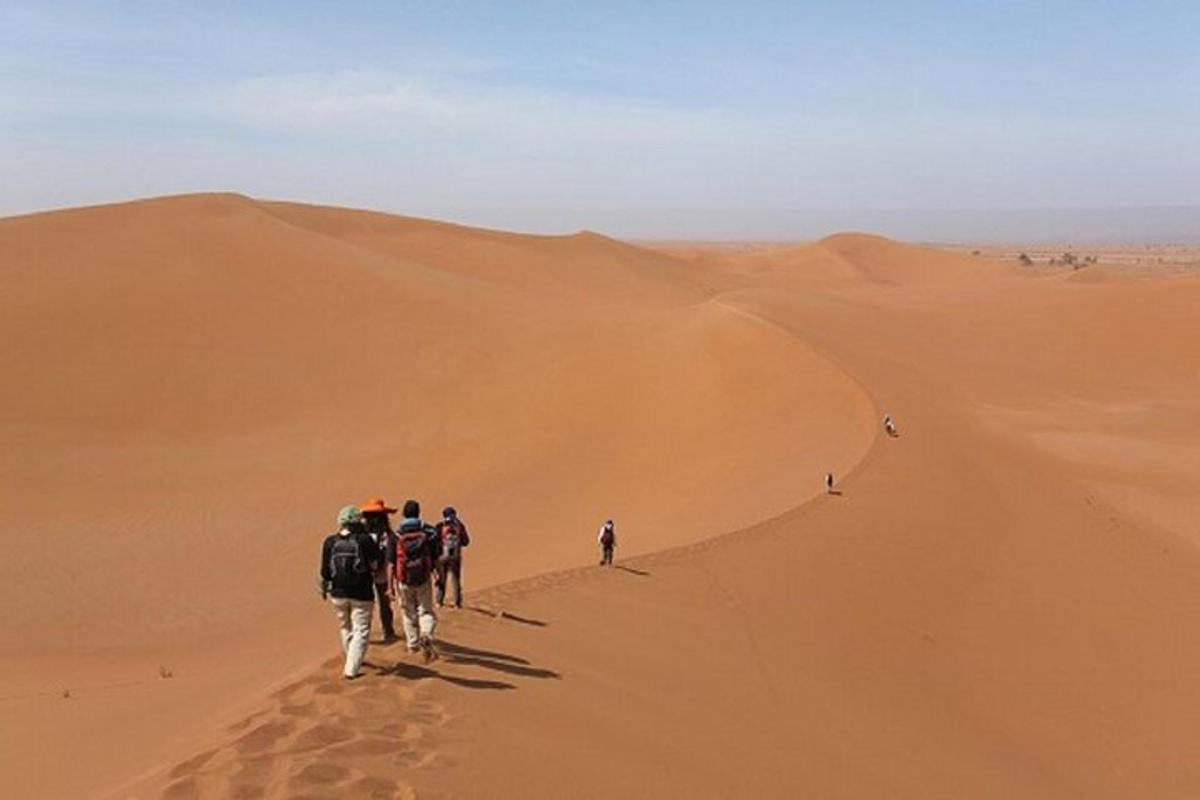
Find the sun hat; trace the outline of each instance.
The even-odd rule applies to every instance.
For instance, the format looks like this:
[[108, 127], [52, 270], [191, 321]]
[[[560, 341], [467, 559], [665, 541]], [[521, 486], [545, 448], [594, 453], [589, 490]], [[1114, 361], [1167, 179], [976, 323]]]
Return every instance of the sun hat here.
[[361, 512], [364, 514], [393, 514], [397, 512], [396, 508], [388, 506], [382, 498], [373, 498], [361, 506]]

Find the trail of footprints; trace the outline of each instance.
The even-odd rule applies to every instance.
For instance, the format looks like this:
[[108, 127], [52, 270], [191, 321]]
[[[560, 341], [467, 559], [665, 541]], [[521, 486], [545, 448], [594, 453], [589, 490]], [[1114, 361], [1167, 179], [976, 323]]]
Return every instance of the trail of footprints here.
[[415, 800], [416, 791], [398, 778], [427, 766], [452, 765], [452, 760], [438, 744], [449, 717], [441, 706], [420, 697], [420, 687], [386, 674], [368, 677], [352, 683], [330, 678], [337, 666], [331, 661], [324, 670], [276, 692], [272, 706], [230, 727], [230, 743], [180, 763], [172, 769], [163, 796], [171, 800], [218, 797], [240, 800], [274, 797], [314, 800], [345, 797]]
[[[363, 678], [350, 683], [336, 678], [341, 658], [331, 659], [317, 672], [274, 693], [271, 705], [228, 728], [229, 742], [178, 764], [170, 771], [163, 797], [169, 800], [192, 800], [200, 798], [319, 800], [350, 797], [386, 800], [416, 800], [418, 793], [410, 782], [425, 768], [455, 766], [454, 747], [448, 747], [450, 716], [444, 707], [423, 696], [425, 681], [412, 681], [369, 666]], [[542, 575], [479, 592], [475, 609], [493, 621], [469, 615], [455, 619], [455, 630], [469, 640], [478, 627], [511, 620], [531, 622], [506, 611], [529, 593], [554, 587], [573, 578], [595, 573], [592, 567]], [[378, 666], [389, 666], [397, 655], [395, 649], [373, 647], [367, 659]], [[437, 793], [421, 791], [421, 800], [432, 800]]]

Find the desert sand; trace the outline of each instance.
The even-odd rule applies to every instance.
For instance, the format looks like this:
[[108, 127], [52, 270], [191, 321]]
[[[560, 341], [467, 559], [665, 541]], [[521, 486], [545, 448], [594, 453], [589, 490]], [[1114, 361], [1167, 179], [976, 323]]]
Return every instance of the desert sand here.
[[[1147, 276], [1124, 270], [1022, 270], [1005, 254], [915, 247], [859, 233], [776, 247], [635, 246], [592, 233], [555, 237], [518, 235], [373, 213], [215, 195], [193, 195], [0, 219], [0, 358], [7, 389], [0, 400], [0, 513], [8, 554], [1, 564], [6, 612], [0, 634], [0, 781], [19, 797], [636, 797], [1187, 798], [1199, 796], [1200, 616], [1200, 282], [1188, 268]], [[339, 681], [334, 620], [314, 590], [319, 546], [340, 506], [375, 496], [457, 506], [473, 530], [466, 565], [467, 608], [442, 613], [442, 659], [427, 667], [397, 645], [371, 647], [366, 678]], [[618, 566], [595, 566], [595, 527], [607, 516], [619, 524]], [[895, 416], [899, 437], [882, 435], [882, 414]], [[838, 475], [838, 494], [823, 493], [825, 472]]]

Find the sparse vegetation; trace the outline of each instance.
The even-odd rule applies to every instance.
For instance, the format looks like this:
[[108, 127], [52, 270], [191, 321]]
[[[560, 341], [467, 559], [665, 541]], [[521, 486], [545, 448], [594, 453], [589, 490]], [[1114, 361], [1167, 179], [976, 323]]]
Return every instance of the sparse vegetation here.
[[65, 688], [62, 690], [61, 697], [64, 699], [70, 699], [71, 693], [69, 688]]
[[1032, 258], [1026, 253], [1022, 252], [1018, 257], [1019, 263], [1025, 266], [1029, 266], [1033, 264]]
[[160, 666], [158, 671], [161, 679], [169, 679], [173, 677], [173, 671], [169, 668], [165, 666]]

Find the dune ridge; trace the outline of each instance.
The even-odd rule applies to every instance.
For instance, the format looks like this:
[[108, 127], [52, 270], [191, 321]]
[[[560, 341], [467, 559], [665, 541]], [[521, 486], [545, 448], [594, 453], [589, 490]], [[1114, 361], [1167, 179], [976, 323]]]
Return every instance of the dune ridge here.
[[[795, 339], [708, 302], [674, 259], [590, 235], [554, 239], [503, 235], [357, 212], [283, 207], [236, 196], [188, 196], [0, 221], [0, 261], [16, 314], [5, 316], [4, 336], [28, 345], [4, 351], [2, 368], [27, 388], [5, 410], [4, 526], [21, 546], [4, 566], [13, 612], [5, 621], [5, 665], [15, 715], [34, 731], [68, 730], [63, 745], [95, 759], [87, 775], [28, 774], [29, 792], [70, 795], [177, 752], [189, 739], [171, 719], [200, 709], [226, 719], [277, 678], [308, 665], [328, 641], [328, 613], [314, 602], [315, 546], [338, 506], [373, 493], [466, 505], [479, 529], [506, 533], [480, 539], [470, 581], [481, 586], [590, 560], [595, 520], [611, 514], [628, 526], [627, 552], [642, 552], [705, 538], [732, 527], [746, 513], [740, 505], [704, 501], [732, 482], [763, 518], [793, 505], [796, 477], [779, 465], [850, 462], [871, 437], [873, 411], [851, 384]], [[106, 714], [127, 715], [131, 700], [148, 712], [118, 753], [80, 722], [82, 704], [101, 726]], [[51, 614], [39, 600], [37, 563], [58, 562], [66, 598]], [[343, 239], [362, 227], [407, 231], [425, 244]], [[36, 736], [4, 742], [19, 757], [36, 757]], [[49, 625], [56, 631], [33, 651], [17, 646]], [[822, 424], [784, 418], [798, 407]], [[62, 689], [73, 689], [75, 704], [54, 703]], [[172, 670], [170, 683], [157, 679], [160, 665]]]
[[[182, 508], [220, 504], [202, 526], [142, 510], [142, 531], [167, 519], [186, 543], [216, 542], [275, 497], [289, 502], [255, 537], [276, 568], [254, 596], [228, 583], [193, 608], [141, 628], [163, 638], [159, 650], [109, 646], [135, 633], [136, 597], [106, 602], [71, 575], [93, 616], [60, 648], [5, 652], [6, 685], [30, 692], [3, 712], [93, 767], [86, 788], [72, 773], [13, 776], [39, 795], [341, 797], [581, 796], [1064, 797], [1194, 797], [1200, 784], [1188, 737], [1200, 718], [1197, 677], [1200, 556], [1194, 525], [1200, 351], [1191, 332], [1200, 281], [1035, 279], [1004, 264], [855, 233], [774, 249], [645, 248], [594, 236], [527, 237], [367, 213], [217, 196], [0, 220], [0, 264], [24, 282], [21, 323], [0, 333], [35, 330], [61, 352], [90, 337], [108, 369], [130, 348], [160, 376], [160, 360], [202, 332], [218, 366], [179, 369], [156, 395], [130, 370], [117, 390], [97, 380], [96, 399], [153, 397], [146, 426], [115, 400], [83, 415], [35, 379], [44, 360], [5, 350], [6, 368], [29, 377], [35, 389], [12, 405], [4, 441], [38, 453], [4, 461], [6, 530], [35, 512], [52, 474], [82, 480], [64, 498], [124, 520], [157, 491]], [[443, 614], [443, 658], [428, 668], [392, 648], [373, 648], [369, 676], [348, 686], [331, 678], [332, 621], [299, 587], [311, 571], [317, 519], [382, 476], [408, 494], [454, 499], [479, 534], [468, 564], [468, 610]], [[89, 676], [117, 679], [166, 656], [183, 665], [178, 677], [64, 701], [45, 693], [82, 656]], [[213, 376], [237, 352], [245, 360], [192, 430], [169, 412], [190, 407], [186, 387]], [[596, 521], [613, 515], [624, 533], [615, 570], [588, 565]], [[166, 576], [138, 578], [141, 589], [202, 588], [215, 566], [200, 556]], [[434, 383], [448, 374], [478, 377], [463, 397], [428, 399], [405, 391], [417, 374]], [[309, 385], [378, 374], [379, 396], [332, 399]], [[108, 273], [126, 293], [156, 269], [138, 303], [89, 307]], [[379, 301], [370, 331], [337, 327], [347, 297]], [[75, 512], [63, 509], [31, 530], [52, 547]], [[161, 318], [152, 300], [191, 297], [196, 315]], [[47, 619], [43, 607], [27, 602], [5, 641]], [[255, 377], [279, 352], [304, 356], [304, 368]], [[88, 436], [100, 477], [68, 462]], [[161, 353], [132, 334], [165, 318]], [[107, 317], [128, 315], [128, 336], [96, 337]], [[73, 288], [78, 254], [89, 253], [96, 274]], [[472, 454], [471, 465], [439, 462], [446, 443]], [[424, 328], [458, 312], [469, 321], [433, 336]], [[243, 317], [281, 319], [281, 328], [261, 337]], [[124, 758], [93, 734], [122, 730]], [[298, 403], [281, 403], [271, 389], [291, 379]], [[6, 751], [37, 761], [28, 741], [4, 741]], [[897, 417], [899, 438], [880, 435], [881, 413]], [[837, 473], [839, 495], [820, 493], [825, 470]], [[46, 315], [64, 284], [63, 319]], [[30, 562], [8, 564], [10, 588]], [[133, 704], [158, 706], [132, 725]], [[201, 292], [216, 266], [219, 292]]]

